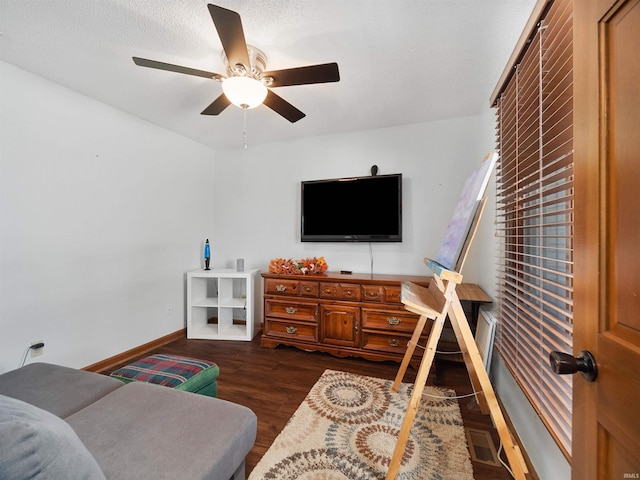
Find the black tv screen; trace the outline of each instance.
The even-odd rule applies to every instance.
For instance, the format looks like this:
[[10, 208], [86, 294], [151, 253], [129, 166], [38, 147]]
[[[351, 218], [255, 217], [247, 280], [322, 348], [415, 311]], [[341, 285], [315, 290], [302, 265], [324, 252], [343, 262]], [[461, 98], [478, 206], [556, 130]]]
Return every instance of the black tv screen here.
[[402, 174], [305, 181], [301, 185], [301, 241], [306, 242], [402, 242]]

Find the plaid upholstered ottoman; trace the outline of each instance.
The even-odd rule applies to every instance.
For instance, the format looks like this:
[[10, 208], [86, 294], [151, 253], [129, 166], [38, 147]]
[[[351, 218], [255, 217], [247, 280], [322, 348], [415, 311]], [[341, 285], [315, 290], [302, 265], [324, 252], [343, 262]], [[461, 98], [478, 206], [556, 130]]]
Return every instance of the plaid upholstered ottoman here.
[[217, 378], [219, 374], [219, 368], [215, 363], [187, 357], [164, 354], [156, 354], [139, 360], [116, 370], [109, 375], [126, 383], [136, 381], [156, 384], [213, 397], [217, 397]]

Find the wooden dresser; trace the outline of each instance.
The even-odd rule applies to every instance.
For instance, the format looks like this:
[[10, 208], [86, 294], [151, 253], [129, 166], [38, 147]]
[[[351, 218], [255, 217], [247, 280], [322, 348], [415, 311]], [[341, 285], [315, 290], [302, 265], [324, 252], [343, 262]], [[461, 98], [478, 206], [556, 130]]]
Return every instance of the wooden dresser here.
[[[372, 360], [401, 360], [419, 316], [405, 310], [400, 300], [400, 287], [402, 280], [428, 286], [431, 276], [348, 274], [328, 272], [321, 275], [306, 276], [263, 273], [264, 283], [264, 321], [261, 345], [272, 348], [281, 345], [288, 345], [311, 351], [324, 351], [339, 357], [356, 356]], [[422, 350], [416, 348], [416, 355], [422, 356]], [[429, 324], [425, 330], [425, 337], [430, 332]]]

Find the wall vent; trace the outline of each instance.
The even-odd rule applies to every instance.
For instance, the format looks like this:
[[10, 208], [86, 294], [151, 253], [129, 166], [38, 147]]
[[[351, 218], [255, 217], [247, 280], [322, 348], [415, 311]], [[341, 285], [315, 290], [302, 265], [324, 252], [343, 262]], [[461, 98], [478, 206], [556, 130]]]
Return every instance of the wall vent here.
[[465, 428], [467, 438], [472, 461], [494, 466], [501, 467], [494, 444], [489, 431], [470, 428]]

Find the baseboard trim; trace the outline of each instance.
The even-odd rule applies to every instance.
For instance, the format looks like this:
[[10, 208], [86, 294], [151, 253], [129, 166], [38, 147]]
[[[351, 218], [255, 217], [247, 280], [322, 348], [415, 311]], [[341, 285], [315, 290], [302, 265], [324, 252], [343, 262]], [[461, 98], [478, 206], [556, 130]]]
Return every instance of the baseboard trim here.
[[114, 356], [85, 367], [81, 370], [97, 373], [106, 373], [111, 371], [120, 366], [162, 346], [180, 339], [185, 338], [186, 334], [186, 329], [182, 329], [177, 331]]

